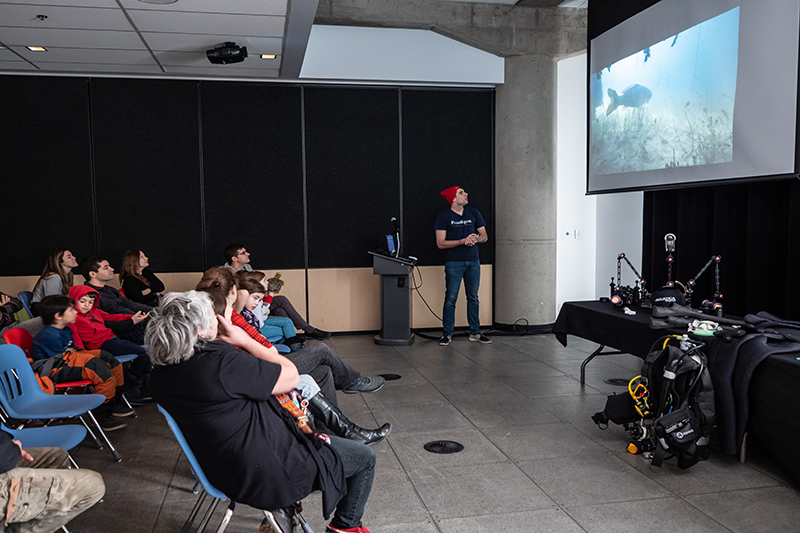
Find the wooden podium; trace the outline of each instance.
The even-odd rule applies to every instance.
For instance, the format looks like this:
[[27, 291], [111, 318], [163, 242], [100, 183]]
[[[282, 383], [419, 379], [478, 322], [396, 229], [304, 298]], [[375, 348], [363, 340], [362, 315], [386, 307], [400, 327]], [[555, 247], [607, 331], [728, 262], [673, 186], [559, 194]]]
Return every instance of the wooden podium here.
[[416, 261], [408, 258], [390, 256], [375, 252], [369, 252], [373, 257], [373, 273], [381, 276], [381, 331], [374, 339], [375, 343], [381, 345], [411, 345], [415, 339], [415, 335], [410, 332], [411, 314], [411, 303], [409, 285], [409, 275]]

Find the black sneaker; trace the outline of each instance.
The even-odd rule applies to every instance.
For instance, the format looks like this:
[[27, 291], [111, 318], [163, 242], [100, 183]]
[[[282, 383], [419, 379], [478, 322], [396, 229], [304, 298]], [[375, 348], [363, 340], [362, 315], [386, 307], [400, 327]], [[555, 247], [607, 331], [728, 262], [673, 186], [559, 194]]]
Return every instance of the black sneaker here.
[[306, 334], [307, 337], [312, 339], [319, 340], [325, 340], [331, 337], [331, 333], [326, 331], [315, 328], [312, 332]]
[[96, 416], [96, 419], [101, 428], [106, 432], [109, 432], [124, 428], [125, 428], [127, 424], [120, 420], [116, 419], [112, 416]]
[[132, 416], [134, 415], [134, 410], [129, 407], [123, 403], [117, 403], [112, 409], [111, 416], [121, 418]]
[[438, 344], [441, 346], [448, 346], [453, 338], [449, 335], [444, 335], [439, 339]]
[[486, 344], [492, 343], [492, 340], [482, 334], [478, 334], [472, 335], [472, 333], [469, 337], [469, 340], [473, 342], [477, 342], [481, 343]]
[[145, 405], [154, 401], [152, 397], [148, 393], [144, 392], [141, 388], [137, 386], [138, 387], [124, 388], [125, 395], [132, 406], [137, 407]]
[[342, 390], [345, 394], [366, 393], [374, 393], [381, 389], [385, 383], [385, 378], [378, 376], [361, 376], [357, 381], [348, 387]]

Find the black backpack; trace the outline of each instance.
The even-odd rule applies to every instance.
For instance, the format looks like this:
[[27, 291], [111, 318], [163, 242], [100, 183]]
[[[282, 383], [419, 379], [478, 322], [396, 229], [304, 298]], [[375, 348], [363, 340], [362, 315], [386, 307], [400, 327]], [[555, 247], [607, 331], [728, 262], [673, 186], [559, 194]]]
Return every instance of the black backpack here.
[[684, 337], [665, 337], [656, 342], [645, 360], [642, 369], [642, 376], [647, 378], [649, 404], [656, 447], [651, 464], [658, 467], [668, 455], [676, 455], [679, 468], [685, 469], [708, 457], [708, 438], [714, 423], [715, 408], [713, 387], [705, 356], [701, 350], [704, 345]]

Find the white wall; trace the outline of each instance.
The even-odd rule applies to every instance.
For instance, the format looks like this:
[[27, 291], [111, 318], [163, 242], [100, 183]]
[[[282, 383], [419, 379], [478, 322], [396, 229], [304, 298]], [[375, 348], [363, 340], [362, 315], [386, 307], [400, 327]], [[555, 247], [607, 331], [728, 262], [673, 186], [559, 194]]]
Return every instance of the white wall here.
[[[558, 310], [564, 301], [589, 300], [609, 295], [609, 285], [612, 276], [616, 277], [616, 257], [623, 252], [641, 274], [643, 214], [643, 193], [639, 192], [586, 196], [586, 54], [559, 61], [557, 84], [557, 256], [556, 305]], [[622, 280], [623, 285], [632, 285], [636, 277], [623, 261]], [[582, 238], [576, 238], [576, 230], [580, 231]]]
[[557, 185], [557, 230], [556, 313], [564, 301], [586, 300], [595, 299], [595, 288], [596, 196], [586, 196], [586, 54], [559, 61], [557, 69], [557, 141], [556, 167]]
[[445, 84], [495, 85], [504, 81], [504, 59], [461, 43], [427, 30], [313, 25], [300, 75], [300, 79], [374, 81], [403, 83], [410, 82]]
[[[596, 262], [596, 297], [609, 296], [610, 292], [609, 284], [612, 276], [616, 277], [616, 258], [621, 252], [625, 254], [639, 273], [642, 274], [643, 202], [643, 192], [631, 192], [629, 193], [606, 194], [597, 196], [597, 224]], [[623, 260], [621, 274], [621, 284], [633, 286], [636, 278], [628, 265]], [[653, 286], [647, 286], [648, 290], [653, 290]]]

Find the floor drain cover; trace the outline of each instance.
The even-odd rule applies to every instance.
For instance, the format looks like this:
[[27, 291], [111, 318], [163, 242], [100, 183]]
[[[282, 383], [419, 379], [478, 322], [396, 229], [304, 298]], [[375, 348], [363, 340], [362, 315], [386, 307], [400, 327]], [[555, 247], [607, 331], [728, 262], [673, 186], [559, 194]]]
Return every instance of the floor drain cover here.
[[460, 452], [464, 449], [464, 445], [453, 441], [440, 440], [438, 441], [433, 441], [425, 444], [424, 449], [429, 452], [440, 454], [448, 454]]
[[397, 374], [379, 374], [379, 376], [384, 378], [387, 381], [400, 380], [401, 376]]
[[619, 386], [623, 387], [628, 385], [630, 380], [625, 379], [621, 378], [611, 378], [605, 380], [605, 383], [615, 386]]

